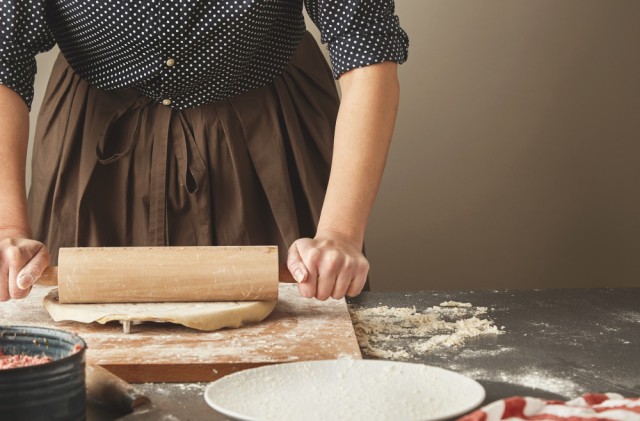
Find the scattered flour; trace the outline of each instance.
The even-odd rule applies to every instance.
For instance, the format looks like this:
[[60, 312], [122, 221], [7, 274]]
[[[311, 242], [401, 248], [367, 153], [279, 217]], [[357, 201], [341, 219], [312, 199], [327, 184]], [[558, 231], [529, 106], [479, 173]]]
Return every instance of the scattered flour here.
[[520, 373], [504, 372], [497, 370], [471, 369], [473, 370], [460, 370], [461, 373], [478, 380], [485, 380], [503, 382], [520, 385], [535, 389], [551, 392], [562, 396], [568, 399], [574, 398], [580, 396], [587, 391], [581, 389], [578, 385], [568, 378], [562, 378], [558, 377], [552, 373], [539, 368], [531, 367], [523, 367]]
[[515, 348], [507, 347], [502, 347], [488, 350], [486, 349], [465, 349], [460, 352], [459, 356], [464, 359], [482, 358], [493, 357], [503, 354], [515, 352]]
[[442, 303], [441, 302], [440, 307], [462, 307], [467, 308], [472, 307], [471, 303], [464, 303], [453, 301], [446, 301]]
[[178, 384], [177, 386], [180, 390], [194, 392], [199, 392], [197, 393], [203, 392], [209, 384], [210, 383], [206, 383], [200, 382], [202, 383], [188, 383]]
[[[501, 333], [491, 320], [479, 318], [487, 312], [487, 307], [474, 307], [469, 303], [462, 303], [447, 301], [438, 306], [430, 307], [420, 313], [416, 308], [379, 306], [371, 308], [364, 308], [352, 307], [350, 311], [359, 345], [369, 356], [385, 359], [410, 359], [410, 352], [417, 353], [424, 353], [438, 349], [458, 346], [463, 344], [465, 339], [485, 334], [497, 334]], [[412, 339], [407, 341], [404, 346], [392, 345], [402, 338]]]

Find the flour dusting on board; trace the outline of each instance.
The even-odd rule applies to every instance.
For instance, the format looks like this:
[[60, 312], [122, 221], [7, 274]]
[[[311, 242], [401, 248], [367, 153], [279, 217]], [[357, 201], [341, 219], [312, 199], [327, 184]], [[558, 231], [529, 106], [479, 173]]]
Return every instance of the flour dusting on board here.
[[[225, 373], [249, 366], [305, 360], [316, 360], [361, 358], [361, 353], [357, 343], [345, 300], [328, 300], [324, 302], [306, 299], [299, 294], [296, 284], [280, 284], [278, 304], [272, 314], [260, 323], [250, 324], [240, 328], [205, 332], [167, 323], [146, 323], [139, 326], [130, 334], [123, 334], [121, 326], [113, 322], [105, 325], [70, 322], [53, 322], [41, 302], [51, 288], [35, 285], [30, 295], [25, 300], [14, 300], [0, 305], [0, 317], [6, 324], [51, 327], [69, 331], [80, 335], [87, 343], [87, 360], [98, 365], [127, 365], [132, 366], [131, 373], [136, 373], [135, 381], [207, 381], [220, 375], [216, 370]], [[183, 367], [179, 370], [174, 368], [177, 360]]]
[[[453, 347], [462, 345], [466, 339], [485, 334], [497, 334], [501, 333], [492, 321], [481, 317], [487, 313], [487, 307], [475, 307], [470, 303], [462, 303], [451, 301], [446, 301], [437, 306], [430, 307], [423, 311], [417, 311], [415, 307], [396, 307], [380, 306], [371, 308], [351, 307], [350, 312], [359, 344], [365, 353], [373, 357], [385, 359], [410, 359], [410, 352], [417, 353], [426, 353], [437, 349]], [[392, 345], [399, 338], [412, 338], [409, 344], [402, 348]]]

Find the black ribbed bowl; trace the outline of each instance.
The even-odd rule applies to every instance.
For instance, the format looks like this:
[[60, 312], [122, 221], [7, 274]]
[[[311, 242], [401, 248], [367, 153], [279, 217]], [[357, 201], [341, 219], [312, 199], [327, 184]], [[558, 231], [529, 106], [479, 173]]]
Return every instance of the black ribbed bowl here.
[[[40, 365], [6, 369], [0, 369], [0, 420], [84, 420], [86, 416], [85, 367], [85, 355], [86, 343], [78, 336], [64, 331], [46, 328], [26, 326], [0, 326], [0, 347], [6, 355], [23, 354], [34, 356], [50, 356], [54, 361]], [[80, 351], [72, 353], [75, 345], [80, 345]]]

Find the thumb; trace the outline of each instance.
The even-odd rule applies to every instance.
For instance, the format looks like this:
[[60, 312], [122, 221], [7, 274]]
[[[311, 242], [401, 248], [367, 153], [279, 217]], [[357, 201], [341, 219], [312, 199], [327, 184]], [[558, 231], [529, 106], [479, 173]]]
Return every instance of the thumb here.
[[45, 246], [42, 245], [38, 251], [24, 267], [19, 272], [16, 283], [19, 289], [25, 290], [31, 287], [42, 274], [49, 264], [50, 259], [49, 254]]
[[301, 283], [307, 280], [308, 276], [308, 271], [306, 267], [303, 262], [296, 244], [294, 241], [288, 252], [287, 266], [292, 275], [297, 282]]

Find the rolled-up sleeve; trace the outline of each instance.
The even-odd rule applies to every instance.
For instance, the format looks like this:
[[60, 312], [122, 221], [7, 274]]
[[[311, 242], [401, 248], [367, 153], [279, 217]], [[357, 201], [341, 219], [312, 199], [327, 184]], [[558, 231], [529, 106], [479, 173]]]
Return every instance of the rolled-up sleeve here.
[[30, 109], [33, 98], [33, 87], [36, 70], [35, 55], [51, 49], [55, 43], [54, 38], [46, 22], [46, 0], [0, 0], [0, 83], [9, 87], [19, 94]]
[[399, 20], [395, 13], [395, 5], [394, 0], [305, 0], [305, 5], [309, 16], [321, 32], [321, 41], [327, 44], [331, 59], [334, 77], [338, 78], [344, 73], [352, 69], [386, 61], [394, 61], [402, 64], [407, 58], [409, 41], [406, 32], [400, 27]]

